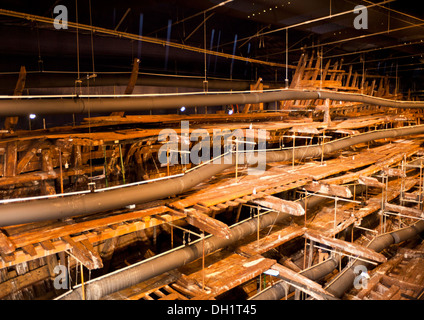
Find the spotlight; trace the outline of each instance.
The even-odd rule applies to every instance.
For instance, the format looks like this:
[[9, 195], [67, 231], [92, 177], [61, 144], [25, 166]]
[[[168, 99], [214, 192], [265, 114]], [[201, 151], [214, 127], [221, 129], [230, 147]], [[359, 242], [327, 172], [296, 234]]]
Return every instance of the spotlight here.
[[229, 115], [232, 115], [233, 114], [233, 110], [231, 108], [228, 112]]
[[181, 112], [184, 112], [186, 110], [185, 106], [182, 106], [180, 109]]
[[35, 119], [36, 117], [36, 115], [34, 114], [30, 114], [29, 117], [31, 119]]

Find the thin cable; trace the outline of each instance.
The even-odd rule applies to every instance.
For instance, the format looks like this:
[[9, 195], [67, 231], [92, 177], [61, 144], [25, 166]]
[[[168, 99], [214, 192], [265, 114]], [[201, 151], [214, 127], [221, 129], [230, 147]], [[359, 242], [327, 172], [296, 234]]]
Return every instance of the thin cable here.
[[[90, 33], [91, 31], [91, 48], [92, 60], [93, 76], [95, 75], [95, 70], [94, 53], [93, 35], [93, 29], [91, 28]], [[92, 26], [92, 15], [91, 4], [91, 0], [89, 0], [89, 11], [90, 23], [90, 27], [93, 27]]]
[[77, 55], [77, 79], [75, 82], [75, 94], [77, 94], [77, 85], [79, 85], [80, 89], [80, 95], [81, 93], [81, 89], [80, 70], [80, 65], [79, 46], [79, 32], [78, 13], [78, 8], [77, 1], [79, 0], [75, 0], [76, 12], [76, 37]]

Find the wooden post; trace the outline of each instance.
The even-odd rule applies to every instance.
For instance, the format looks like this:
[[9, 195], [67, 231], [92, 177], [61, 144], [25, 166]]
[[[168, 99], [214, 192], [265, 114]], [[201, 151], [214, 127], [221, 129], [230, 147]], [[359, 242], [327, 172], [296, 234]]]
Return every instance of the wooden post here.
[[120, 159], [121, 163], [121, 168], [123, 179], [123, 184], [127, 183], [125, 181], [125, 170], [123, 158], [122, 153], [122, 148], [120, 142], [119, 144]]

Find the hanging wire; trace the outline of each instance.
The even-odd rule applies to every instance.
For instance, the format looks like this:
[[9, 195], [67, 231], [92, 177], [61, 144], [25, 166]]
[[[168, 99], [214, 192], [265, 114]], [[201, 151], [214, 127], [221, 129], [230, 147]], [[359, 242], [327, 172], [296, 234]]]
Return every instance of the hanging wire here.
[[75, 94], [77, 94], [77, 87], [79, 84], [80, 91], [80, 95], [81, 93], [81, 89], [80, 70], [80, 65], [79, 46], [79, 31], [78, 12], [78, 6], [77, 4], [78, 0], [75, 0], [76, 14], [76, 38], [77, 56], [77, 79], [75, 82]]
[[43, 72], [44, 70], [43, 61], [41, 57], [40, 41], [39, 32], [39, 27], [38, 22], [36, 23], [37, 37], [38, 55], [38, 62], [39, 72]]
[[[95, 72], [94, 52], [93, 35], [93, 28], [91, 28], [91, 50], [92, 58], [93, 78], [96, 75]], [[92, 13], [91, 4], [91, 0], [89, 0], [89, 13], [90, 23], [90, 27], [92, 27]]]

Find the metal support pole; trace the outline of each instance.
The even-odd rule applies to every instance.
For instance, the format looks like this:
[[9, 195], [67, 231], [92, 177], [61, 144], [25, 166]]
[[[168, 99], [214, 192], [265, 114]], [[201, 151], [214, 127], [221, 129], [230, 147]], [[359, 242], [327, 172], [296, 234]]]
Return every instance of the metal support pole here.
[[336, 195], [335, 200], [334, 216], [334, 223], [333, 236], [335, 239], [336, 232], [335, 234], [337, 223], [337, 205], [338, 199]]
[[204, 237], [205, 239], [204, 233], [203, 231], [202, 234], [202, 291], [206, 290], [205, 289], [205, 244]]
[[86, 300], [85, 293], [85, 286], [84, 282], [83, 269], [83, 265], [80, 261], [80, 267], [81, 277], [81, 281], [82, 299], [85, 300]]
[[293, 132], [293, 147], [292, 151], [293, 149], [292, 154], [292, 166], [294, 169], [295, 163], [295, 139], [296, 135], [295, 137], [295, 132]]

